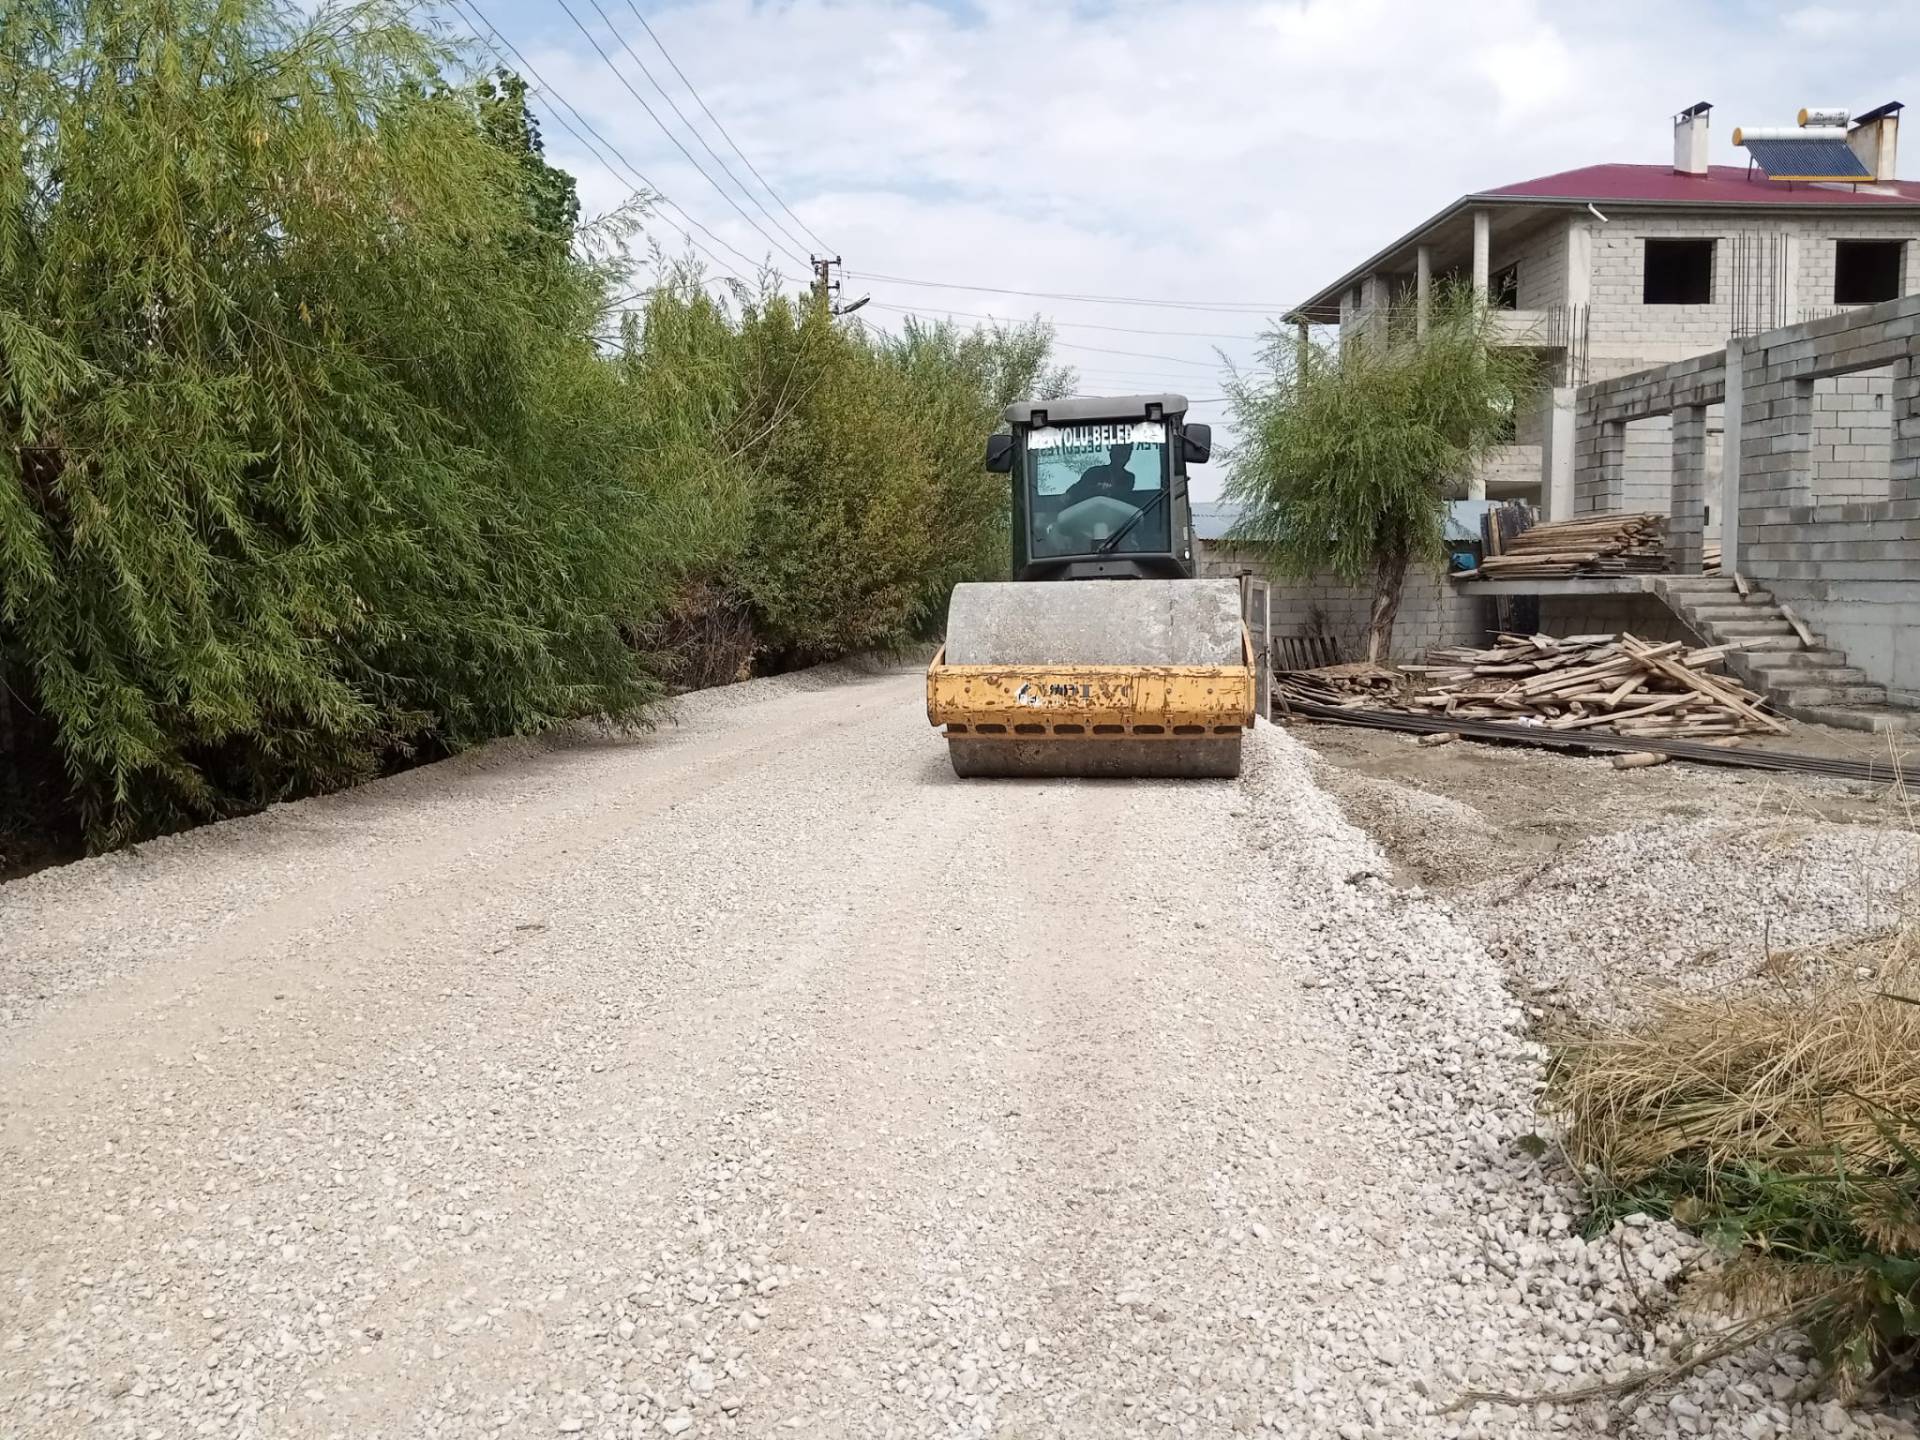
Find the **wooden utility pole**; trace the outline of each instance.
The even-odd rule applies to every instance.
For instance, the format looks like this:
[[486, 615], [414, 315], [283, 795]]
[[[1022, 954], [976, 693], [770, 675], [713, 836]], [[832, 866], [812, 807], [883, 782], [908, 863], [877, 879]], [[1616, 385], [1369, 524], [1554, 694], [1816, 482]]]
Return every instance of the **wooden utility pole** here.
[[842, 303], [842, 284], [834, 272], [844, 265], [840, 256], [824, 257], [810, 256], [815, 278], [810, 291], [817, 302], [825, 305], [831, 315], [837, 317], [849, 314], [867, 304], [870, 298], [865, 296], [849, 304]]
[[841, 285], [834, 273], [843, 263], [841, 257], [836, 255], [831, 257], [819, 256], [810, 257], [815, 278], [812, 287], [812, 293], [817, 303], [825, 304], [830, 312], [837, 314]]

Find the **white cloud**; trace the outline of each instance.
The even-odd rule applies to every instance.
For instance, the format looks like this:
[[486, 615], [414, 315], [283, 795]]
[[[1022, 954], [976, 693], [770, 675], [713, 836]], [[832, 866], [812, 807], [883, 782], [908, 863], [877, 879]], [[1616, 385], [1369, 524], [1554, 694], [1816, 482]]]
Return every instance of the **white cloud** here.
[[[645, 4], [650, 23], [755, 164], [853, 270], [1033, 290], [1292, 304], [1462, 193], [1604, 160], [1660, 162], [1670, 154], [1669, 114], [1703, 97], [1716, 102], [1716, 162], [1738, 162], [1726, 138], [1734, 124], [1783, 123], [1804, 103], [1871, 105], [1919, 90], [1920, 6], [1876, 11], [1877, 44], [1865, 53], [1806, 6], [1689, 6], [1633, 0], [1594, 10], [1538, 0], [1231, 0], [890, 4], [880, 0], [690, 0], [665, 8]], [[689, 212], [751, 258], [771, 248], [676, 151], [557, 8], [495, 0], [492, 17], [603, 133]], [[1066, 328], [1060, 354], [1083, 368], [1089, 388], [1177, 386], [1196, 396], [1219, 394], [1211, 339]], [[878, 302], [1129, 328], [1255, 334], [1263, 316], [1076, 304], [850, 280]], [[589, 208], [616, 204], [630, 185], [549, 124], [553, 153], [577, 173]], [[622, 0], [603, 0], [608, 14], [660, 79], [673, 79]], [[606, 48], [665, 121], [675, 122], [618, 46], [602, 34]], [[1171, 356], [1187, 364], [1105, 355], [1079, 345]], [[750, 185], [746, 170], [711, 130], [708, 138]], [[901, 317], [876, 305], [865, 313], [882, 326]], [[1242, 361], [1256, 352], [1246, 338], [1226, 345]], [[660, 227], [661, 243], [679, 251], [680, 236]]]

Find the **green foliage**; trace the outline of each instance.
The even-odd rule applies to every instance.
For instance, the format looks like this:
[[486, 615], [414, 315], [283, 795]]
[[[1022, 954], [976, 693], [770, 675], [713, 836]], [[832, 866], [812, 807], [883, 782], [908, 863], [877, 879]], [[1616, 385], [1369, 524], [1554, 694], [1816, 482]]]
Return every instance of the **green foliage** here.
[[1676, 1157], [1627, 1183], [1596, 1175], [1593, 1226], [1601, 1231], [1621, 1216], [1643, 1212], [1696, 1230], [1731, 1263], [1718, 1279], [1722, 1289], [1750, 1308], [1791, 1309], [1835, 1374], [1854, 1382], [1877, 1372], [1920, 1368], [1920, 1163], [1909, 1140], [1920, 1135], [1920, 1117], [1887, 1117], [1884, 1134], [1903, 1152], [1890, 1163], [1851, 1155], [1842, 1147], [1711, 1164], [1698, 1155]]
[[903, 380], [902, 404], [913, 425], [928, 442], [934, 488], [929, 566], [921, 577], [910, 618], [918, 631], [943, 618], [953, 584], [962, 580], [1005, 576], [1010, 557], [1008, 480], [982, 469], [983, 435], [1004, 427], [999, 417], [1007, 406], [1021, 399], [1049, 399], [1071, 393], [1075, 378], [1069, 369], [1050, 365], [1052, 330], [1037, 320], [1018, 327], [964, 331], [949, 323], [929, 324], [910, 319], [901, 337], [882, 346], [883, 359]]
[[[748, 298], [736, 328], [728, 328], [715, 304], [682, 282], [655, 292], [642, 330], [627, 340], [627, 364], [637, 372], [709, 375], [715, 382], [692, 406], [720, 425], [705, 433], [696, 418], [679, 429], [707, 454], [682, 460], [682, 473], [705, 473], [699, 493], [709, 508], [708, 552], [688, 579], [719, 578], [750, 605], [760, 648], [776, 666], [810, 662], [923, 634], [942, 616], [952, 583], [1005, 570], [1008, 502], [1005, 480], [982, 471], [983, 442], [1010, 397], [1062, 387], [1067, 377], [1045, 365], [1051, 337], [1039, 326], [961, 334], [950, 326], [912, 327], [894, 341], [774, 294]], [[690, 327], [703, 328], [700, 362], [691, 365], [682, 342]]]
[[[0, 73], [12, 147], [0, 167], [0, 603], [1, 779], [45, 775], [54, 753], [96, 845], [362, 779], [402, 758], [589, 715], [626, 715], [660, 690], [662, 623], [702, 594], [753, 626], [776, 655], [812, 659], [902, 635], [926, 619], [934, 577], [983, 563], [1000, 510], [969, 488], [1015, 345], [954, 339], [949, 359], [910, 360], [784, 301], [741, 295], [738, 315], [674, 272], [614, 347], [603, 332], [629, 214], [582, 228], [572, 178], [548, 165], [517, 77], [448, 81], [450, 59], [389, 0], [308, 13], [280, 0], [24, 0], [0, 9]], [[1037, 371], [1045, 339], [1031, 334], [1021, 364]], [[953, 522], [952, 493], [980, 501]]]
[[1476, 463], [1511, 434], [1512, 418], [1536, 381], [1535, 366], [1526, 351], [1494, 344], [1490, 314], [1470, 288], [1441, 287], [1433, 299], [1424, 336], [1405, 306], [1338, 344], [1302, 344], [1292, 333], [1273, 332], [1264, 355], [1268, 373], [1228, 386], [1239, 441], [1225, 491], [1246, 508], [1232, 536], [1265, 555], [1279, 571], [1301, 577], [1331, 571], [1349, 583], [1372, 583], [1376, 590], [1376, 619], [1388, 629], [1407, 566], [1442, 559], [1447, 489], [1463, 484]]
[[501, 69], [493, 77], [480, 80], [475, 87], [481, 130], [491, 142], [513, 157], [519, 170], [528, 219], [535, 233], [546, 238], [552, 254], [564, 254], [573, 237], [580, 213], [576, 183], [571, 175], [547, 163], [537, 121], [527, 103], [528, 84], [519, 76]]

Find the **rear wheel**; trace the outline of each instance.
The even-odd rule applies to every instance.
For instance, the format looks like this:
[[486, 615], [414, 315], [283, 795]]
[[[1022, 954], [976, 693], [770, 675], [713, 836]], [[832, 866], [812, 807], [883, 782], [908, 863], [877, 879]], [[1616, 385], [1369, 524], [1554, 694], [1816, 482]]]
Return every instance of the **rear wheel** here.
[[1243, 737], [1236, 736], [1165, 740], [1109, 739], [1028, 741], [955, 738], [948, 741], [951, 764], [957, 777], [1192, 778], [1231, 778], [1240, 775]]

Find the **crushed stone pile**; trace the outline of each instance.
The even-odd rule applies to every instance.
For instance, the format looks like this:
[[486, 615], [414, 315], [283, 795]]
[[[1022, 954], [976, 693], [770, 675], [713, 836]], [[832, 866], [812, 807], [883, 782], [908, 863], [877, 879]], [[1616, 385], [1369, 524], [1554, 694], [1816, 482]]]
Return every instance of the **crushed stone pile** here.
[[1909, 915], [1920, 892], [1920, 837], [1909, 831], [1808, 821], [1711, 818], [1633, 828], [1587, 840], [1518, 876], [1486, 881], [1465, 891], [1459, 903], [1494, 955], [1513, 968], [1529, 995], [1580, 1018], [1604, 1021], [1628, 1018], [1660, 989], [1702, 994], [1747, 985], [1793, 983], [1796, 951], [1888, 928]]

